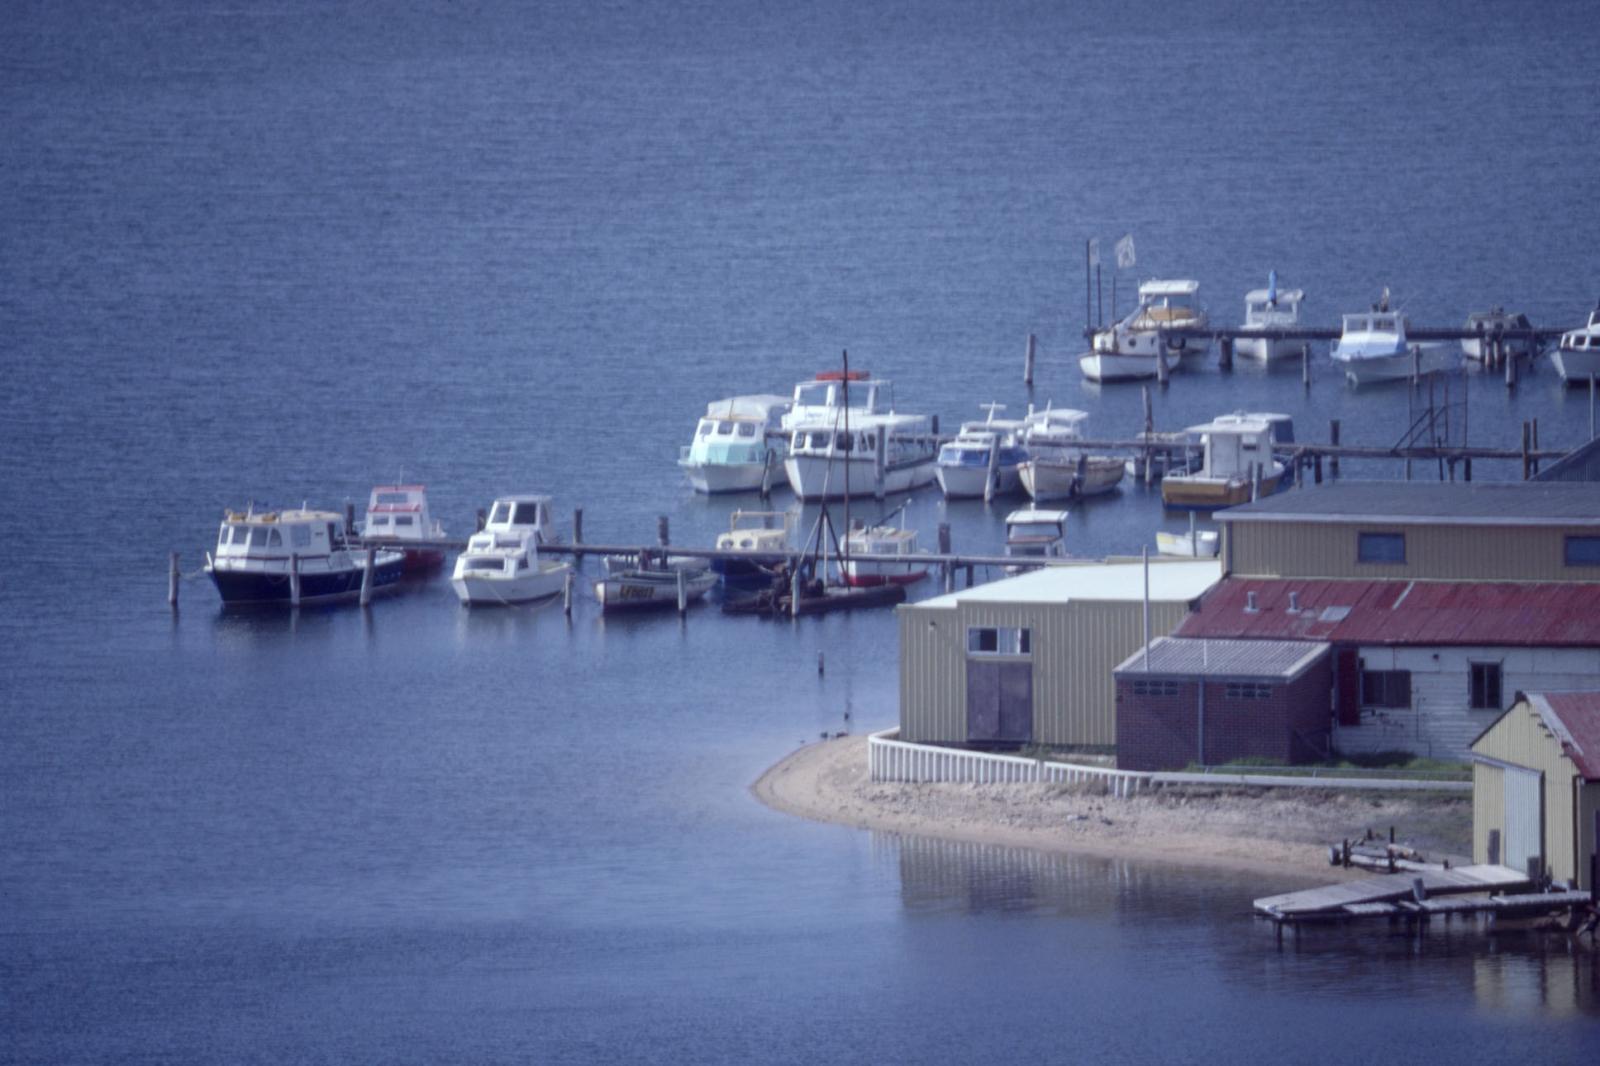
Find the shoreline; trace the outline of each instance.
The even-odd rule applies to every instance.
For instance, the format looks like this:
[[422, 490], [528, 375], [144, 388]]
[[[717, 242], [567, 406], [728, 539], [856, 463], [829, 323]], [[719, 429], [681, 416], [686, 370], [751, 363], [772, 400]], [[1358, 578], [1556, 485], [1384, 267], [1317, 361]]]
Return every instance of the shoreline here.
[[1330, 866], [1326, 847], [1346, 837], [1359, 838], [1367, 827], [1386, 832], [1388, 827], [1430, 856], [1449, 855], [1454, 863], [1470, 845], [1471, 797], [1384, 793], [1355, 795], [1328, 791], [1297, 792], [1219, 787], [1167, 789], [1117, 800], [1089, 789], [1053, 784], [914, 784], [868, 781], [866, 736], [853, 736], [807, 744], [771, 766], [749, 787], [758, 799], [773, 810], [810, 820], [856, 828], [1036, 850], [1328, 882], [1373, 875], [1370, 871]]

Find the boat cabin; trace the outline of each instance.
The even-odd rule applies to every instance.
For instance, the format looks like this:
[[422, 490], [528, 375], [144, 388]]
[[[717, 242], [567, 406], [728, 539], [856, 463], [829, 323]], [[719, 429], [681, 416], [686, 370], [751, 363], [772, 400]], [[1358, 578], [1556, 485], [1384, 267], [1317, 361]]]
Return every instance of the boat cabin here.
[[343, 516], [333, 512], [302, 509], [278, 512], [227, 512], [220, 528], [216, 551], [216, 559], [288, 559], [292, 554], [304, 558], [325, 557], [345, 547], [342, 531]]
[[931, 424], [926, 416], [906, 415], [861, 414], [859, 425], [853, 418], [847, 431], [843, 425], [822, 424], [794, 430], [790, 443], [791, 455], [859, 460], [877, 463], [880, 446], [884, 452], [882, 461], [890, 466], [923, 458], [931, 449], [925, 443], [931, 433]]
[[1245, 415], [1224, 415], [1208, 424], [1190, 427], [1188, 432], [1200, 436], [1203, 442], [1203, 464], [1200, 476], [1208, 478], [1249, 478], [1257, 466], [1264, 472], [1273, 469], [1273, 426], [1265, 420]]
[[1298, 321], [1300, 305], [1304, 298], [1304, 291], [1299, 289], [1275, 291], [1271, 289], [1261, 289], [1247, 292], [1245, 326], [1264, 325], [1288, 325]]
[[1381, 335], [1387, 338], [1398, 338], [1402, 343], [1405, 335], [1405, 317], [1397, 312], [1365, 312], [1356, 314], [1349, 314], [1342, 316], [1342, 333], [1344, 337], [1354, 339], [1361, 335]]
[[790, 408], [790, 399], [775, 395], [753, 395], [731, 397], [708, 404], [705, 415], [698, 421], [693, 442], [685, 451], [685, 459], [704, 462], [761, 462], [767, 433], [779, 431]]
[[547, 543], [554, 539], [552, 534], [551, 495], [520, 495], [497, 498], [493, 504], [484, 528], [484, 532], [520, 533], [533, 532], [537, 543]]
[[1066, 556], [1065, 529], [1069, 512], [1064, 510], [1044, 510], [1033, 508], [1024, 508], [1010, 513], [1006, 518], [1006, 555], [1020, 559], [1062, 558]]
[[1140, 302], [1135, 314], [1156, 324], [1172, 323], [1194, 317], [1198, 314], [1197, 297], [1199, 282], [1192, 280], [1164, 280], [1152, 279], [1141, 284], [1138, 289]]
[[364, 536], [403, 539], [423, 539], [442, 535], [442, 531], [435, 531], [428, 509], [425, 487], [420, 485], [391, 485], [374, 487], [369, 498], [362, 532]]
[[871, 379], [865, 371], [851, 371], [847, 382], [842, 371], [826, 371], [818, 374], [816, 378], [796, 385], [788, 412], [782, 419], [782, 428], [791, 429], [814, 424], [832, 424], [847, 405], [851, 415], [884, 414], [893, 411], [893, 391], [891, 381]]
[[788, 550], [794, 515], [788, 512], [750, 511], [736, 510], [730, 515], [730, 530], [718, 536], [715, 545], [717, 549], [760, 552]]

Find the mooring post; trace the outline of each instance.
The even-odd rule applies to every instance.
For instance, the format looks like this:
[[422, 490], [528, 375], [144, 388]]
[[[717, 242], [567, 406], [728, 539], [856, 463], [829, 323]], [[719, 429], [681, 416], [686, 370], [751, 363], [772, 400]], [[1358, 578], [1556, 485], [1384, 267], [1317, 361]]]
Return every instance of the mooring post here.
[[1304, 389], [1309, 390], [1311, 384], [1310, 351], [1309, 343], [1302, 343], [1302, 379]]
[[169, 579], [168, 604], [176, 610], [179, 600], [179, 591], [181, 575], [179, 564], [179, 554], [171, 551], [169, 559]]
[[991, 503], [996, 489], [999, 443], [999, 434], [995, 433], [991, 438], [986, 473], [986, 477], [983, 498], [986, 505]]
[[1147, 487], [1151, 484], [1152, 478], [1151, 466], [1152, 454], [1153, 422], [1153, 412], [1151, 392], [1148, 385], [1141, 385], [1144, 420], [1143, 436], [1145, 441], [1143, 459], [1144, 466], [1143, 477], [1144, 482]]
[[687, 605], [687, 571], [681, 567], [676, 570], [676, 584], [678, 613], [682, 615], [686, 613]]
[[945, 593], [953, 590], [953, 577], [954, 569], [949, 559], [951, 552], [951, 528], [949, 522], [939, 523], [937, 530], [937, 537], [938, 553], [944, 558], [940, 565], [942, 572]]
[[1503, 357], [1506, 388], [1511, 389], [1516, 388], [1518, 374], [1517, 361], [1513, 355], [1506, 353]]
[[819, 650], [817, 656], [817, 672], [818, 676], [825, 676], [825, 667], [824, 652]]
[[301, 600], [301, 579], [299, 569], [299, 553], [291, 553], [289, 561], [289, 575], [290, 601], [292, 607], [299, 607]]
[[[578, 507], [573, 510], [573, 540], [575, 545], [581, 545], [583, 541], [583, 508]], [[582, 556], [578, 554], [577, 558], [581, 560]]]
[[366, 608], [370, 603], [372, 593], [374, 578], [376, 547], [369, 546], [365, 553], [365, 561], [359, 595], [359, 605]]
[[882, 501], [886, 494], [886, 481], [888, 441], [888, 426], [880, 425], [876, 428], [875, 435], [874, 476], [874, 496], [876, 500]]
[[562, 598], [563, 614], [570, 618], [572, 611], [572, 596], [574, 580], [573, 572], [569, 567], [564, 576]]
[[663, 514], [658, 516], [658, 542], [660, 546], [665, 547], [670, 544], [669, 527], [669, 517]]
[[1165, 333], [1158, 334], [1158, 345], [1156, 365], [1158, 383], [1164, 386], [1168, 385], [1170, 372], [1166, 360], [1166, 342]]
[[1530, 441], [1530, 425], [1528, 421], [1524, 420], [1521, 427], [1521, 446], [1522, 480], [1528, 480], [1530, 476], [1530, 459], [1529, 455]]
[[1413, 345], [1411, 349], [1412, 361], [1412, 369], [1411, 380], [1414, 385], [1419, 383], [1421, 379], [1420, 364], [1420, 345]]
[[766, 499], [770, 497], [773, 479], [773, 474], [776, 457], [776, 451], [768, 446], [765, 453], [763, 472], [759, 494], [762, 499]]
[[[1538, 419], [1534, 418], [1531, 422], [1531, 443], [1532, 451], [1537, 453], [1539, 449], [1539, 426]], [[1539, 473], [1540, 461], [1536, 454], [1531, 459], [1531, 469], [1534, 474]]]
[[1234, 342], [1232, 336], [1222, 336], [1219, 341], [1219, 369], [1230, 372], [1233, 366]]
[[1590, 440], [1594, 439], [1596, 435], [1596, 376], [1592, 374], [1589, 377], [1589, 418]]
[[1340, 440], [1340, 420], [1334, 418], [1330, 423], [1330, 442], [1334, 449], [1330, 454], [1330, 463], [1329, 472], [1331, 480], [1338, 480], [1340, 473], [1340, 461], [1338, 451]]
[[801, 588], [802, 584], [800, 559], [796, 557], [793, 561], [790, 578], [790, 617], [798, 617], [800, 610]]
[[1320, 485], [1323, 480], [1323, 458], [1320, 452], [1314, 456], [1314, 479], [1315, 483]]
[[345, 532], [347, 536], [353, 536], [355, 532], [354, 503], [347, 500], [345, 504]]
[[1024, 384], [1031, 388], [1033, 384], [1036, 350], [1036, 335], [1030, 332], [1027, 337], [1024, 373]]

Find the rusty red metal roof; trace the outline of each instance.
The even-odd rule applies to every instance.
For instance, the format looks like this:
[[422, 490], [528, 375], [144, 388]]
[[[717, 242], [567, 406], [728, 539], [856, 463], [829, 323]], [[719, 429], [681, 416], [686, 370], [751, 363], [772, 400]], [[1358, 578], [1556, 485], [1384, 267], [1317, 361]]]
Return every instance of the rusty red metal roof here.
[[1362, 581], [1226, 578], [1206, 593], [1173, 635], [1185, 638], [1306, 640], [1368, 645], [1450, 645], [1600, 647], [1600, 583], [1439, 582], [1391, 580]]
[[1530, 697], [1537, 708], [1541, 699], [1556, 719], [1552, 730], [1562, 745], [1563, 750], [1586, 780], [1600, 780], [1600, 692], [1532, 693]]

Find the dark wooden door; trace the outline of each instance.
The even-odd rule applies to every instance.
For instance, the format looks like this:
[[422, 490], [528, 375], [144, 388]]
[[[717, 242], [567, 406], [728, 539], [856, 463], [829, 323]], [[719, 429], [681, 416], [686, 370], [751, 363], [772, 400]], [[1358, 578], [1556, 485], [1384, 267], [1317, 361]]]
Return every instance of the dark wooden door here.
[[967, 714], [969, 742], [1026, 743], [1032, 740], [1032, 663], [970, 660], [967, 664]]
[[1338, 724], [1342, 726], [1359, 726], [1361, 689], [1360, 664], [1356, 648], [1338, 648], [1336, 655], [1336, 691]]

